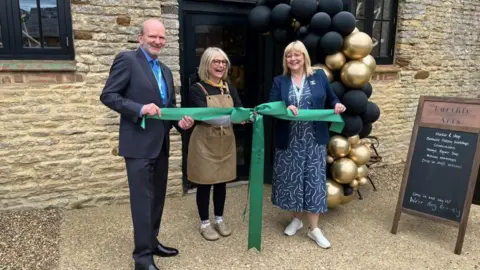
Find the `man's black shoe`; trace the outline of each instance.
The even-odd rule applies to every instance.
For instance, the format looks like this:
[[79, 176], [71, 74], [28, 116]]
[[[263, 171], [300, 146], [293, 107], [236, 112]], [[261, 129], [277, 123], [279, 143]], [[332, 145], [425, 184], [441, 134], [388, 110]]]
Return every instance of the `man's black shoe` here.
[[157, 256], [164, 257], [170, 257], [178, 255], [179, 251], [177, 249], [169, 247], [167, 247], [161, 244], [158, 244], [156, 248], [154, 249], [153, 254]]

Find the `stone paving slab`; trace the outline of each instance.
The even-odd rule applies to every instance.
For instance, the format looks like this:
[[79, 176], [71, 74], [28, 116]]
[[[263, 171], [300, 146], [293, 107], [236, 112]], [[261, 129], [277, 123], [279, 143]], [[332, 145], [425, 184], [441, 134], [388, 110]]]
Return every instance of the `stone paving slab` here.
[[[263, 249], [260, 254], [253, 250], [246, 251], [247, 241], [248, 223], [242, 221], [242, 211], [246, 201], [247, 186], [228, 188], [225, 218], [234, 230], [232, 236], [213, 242], [204, 241], [198, 232], [199, 223], [194, 194], [178, 198], [167, 198], [159, 240], [166, 244], [180, 249], [180, 255], [176, 257], [156, 260], [162, 269], [356, 269], [479, 269], [480, 262], [480, 206], [472, 206], [462, 255], [455, 255], [453, 251], [458, 230], [456, 228], [403, 214], [400, 223], [397, 236], [390, 233], [403, 167], [378, 168], [373, 171], [372, 176], [380, 190], [374, 193], [369, 185], [362, 189], [365, 200], [356, 200], [342, 207], [332, 210], [320, 219], [319, 225], [332, 243], [332, 248], [328, 250], [319, 249], [306, 235], [306, 226], [293, 237], [288, 237], [283, 234], [283, 229], [289, 220], [289, 215], [273, 206], [270, 201], [271, 187], [265, 185], [263, 236]], [[112, 269], [121, 270], [133, 269], [131, 254], [133, 241], [129, 205], [118, 205], [105, 207], [66, 211], [61, 227], [60, 257], [59, 270], [81, 269]]]

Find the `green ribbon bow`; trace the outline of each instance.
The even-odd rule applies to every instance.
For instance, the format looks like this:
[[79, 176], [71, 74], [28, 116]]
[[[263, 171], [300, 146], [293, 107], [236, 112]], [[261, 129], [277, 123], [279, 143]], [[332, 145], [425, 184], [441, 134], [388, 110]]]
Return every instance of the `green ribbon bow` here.
[[289, 109], [288, 111], [284, 101], [265, 103], [261, 104], [252, 109], [246, 108], [209, 108], [205, 107], [199, 108], [161, 108], [161, 118], [157, 115], [153, 116], [144, 116], [140, 125], [144, 130], [146, 126], [146, 118], [166, 120], [180, 120], [187, 115], [193, 119], [199, 121], [204, 121], [214, 119], [226, 115], [230, 115], [232, 122], [237, 123], [250, 120], [257, 114], [253, 123], [253, 138], [250, 169], [249, 194], [249, 210], [248, 249], [253, 247], [260, 251], [261, 247], [262, 215], [263, 211], [264, 155], [264, 134], [263, 115], [272, 116], [279, 119], [295, 121], [319, 121], [332, 122], [330, 130], [339, 133], [343, 130], [344, 124], [342, 117], [334, 113], [334, 109], [322, 110], [310, 110], [300, 109], [296, 117]]

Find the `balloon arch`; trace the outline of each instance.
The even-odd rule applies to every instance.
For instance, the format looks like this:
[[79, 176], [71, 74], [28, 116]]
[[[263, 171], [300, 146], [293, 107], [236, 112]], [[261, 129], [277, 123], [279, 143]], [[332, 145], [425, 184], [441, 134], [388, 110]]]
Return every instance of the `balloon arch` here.
[[359, 186], [367, 184], [367, 178], [369, 171], [367, 165], [371, 157], [371, 150], [363, 140], [372, 132], [372, 124], [380, 118], [380, 109], [375, 103], [369, 100], [372, 94], [372, 86], [369, 82], [376, 68], [376, 61], [370, 54], [374, 46], [370, 36], [356, 28], [356, 17], [343, 6], [349, 5], [341, 0], [258, 0], [256, 7], [251, 10], [248, 17], [250, 26], [257, 31], [265, 35], [271, 35], [274, 41], [279, 44], [287, 44], [295, 40], [301, 40], [308, 50], [314, 69], [322, 69], [327, 76], [335, 93], [347, 109], [342, 116], [345, 123], [345, 127], [341, 134], [333, 134], [328, 145], [327, 172], [328, 207], [332, 208], [352, 201], [355, 197], [354, 191], [358, 190]]

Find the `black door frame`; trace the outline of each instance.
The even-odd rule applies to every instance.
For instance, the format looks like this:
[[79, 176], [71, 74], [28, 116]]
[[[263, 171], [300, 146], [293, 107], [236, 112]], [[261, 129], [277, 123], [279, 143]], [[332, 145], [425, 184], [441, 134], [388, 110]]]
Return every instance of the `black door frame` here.
[[[187, 61], [189, 61], [186, 56], [185, 45], [185, 34], [186, 28], [185, 24], [186, 20], [185, 14], [218, 15], [224, 16], [228, 14], [245, 16], [245, 24], [248, 25], [247, 19], [248, 13], [255, 5], [256, 0], [218, 0], [214, 1], [204, 0], [199, 0], [195, 1], [192, 0], [188, 1], [179, 1], [179, 16], [180, 28], [179, 32], [180, 58], [180, 76], [182, 84], [181, 86], [182, 106], [188, 106], [188, 99], [186, 95], [192, 78], [190, 78], [187, 69]], [[258, 104], [264, 102], [264, 81], [262, 80], [264, 71], [264, 61], [260, 61], [261, 57], [252, 57], [251, 61], [256, 61], [255, 66], [259, 68], [256, 70], [249, 70], [245, 68], [244, 72], [245, 78], [245, 82], [249, 81], [250, 84], [258, 90], [253, 102]], [[185, 133], [182, 137], [182, 184], [184, 193], [188, 192], [186, 172], [186, 162], [187, 148], [190, 131]], [[247, 45], [249, 50], [253, 51], [256, 55], [261, 56], [264, 51], [264, 41], [260, 35], [250, 35], [254, 40]], [[247, 26], [247, 30], [251, 33], [255, 31]], [[246, 162], [250, 161], [250, 156], [247, 156]], [[244, 104], [245, 107], [253, 105], [251, 104]], [[251, 130], [251, 123], [249, 128], [247, 132]]]

